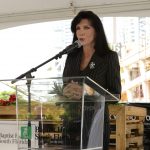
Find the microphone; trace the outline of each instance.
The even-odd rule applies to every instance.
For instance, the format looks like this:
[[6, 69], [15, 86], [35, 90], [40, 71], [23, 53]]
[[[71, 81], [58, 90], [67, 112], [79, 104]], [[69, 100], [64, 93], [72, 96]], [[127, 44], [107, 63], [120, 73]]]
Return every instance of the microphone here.
[[63, 50], [60, 52], [61, 55], [66, 54], [68, 54], [74, 51], [75, 48], [80, 48], [82, 45], [80, 41], [78, 40], [77, 39], [74, 43], [68, 46]]

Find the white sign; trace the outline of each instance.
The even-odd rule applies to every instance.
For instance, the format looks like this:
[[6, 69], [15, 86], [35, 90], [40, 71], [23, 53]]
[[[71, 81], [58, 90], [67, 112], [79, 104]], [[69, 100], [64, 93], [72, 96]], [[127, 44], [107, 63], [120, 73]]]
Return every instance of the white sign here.
[[[15, 121], [0, 121], [0, 149], [7, 150], [18, 150], [18, 145], [22, 147], [27, 148], [28, 144], [28, 139], [21, 139], [20, 135], [18, 139], [18, 132], [19, 134], [18, 129], [17, 122]], [[33, 148], [38, 148], [38, 140], [35, 135], [35, 132], [38, 127], [38, 122], [32, 122], [31, 125], [32, 131], [31, 142], [31, 146], [35, 147]], [[19, 122], [19, 130], [21, 127], [25, 127], [27, 123], [25, 122]]]

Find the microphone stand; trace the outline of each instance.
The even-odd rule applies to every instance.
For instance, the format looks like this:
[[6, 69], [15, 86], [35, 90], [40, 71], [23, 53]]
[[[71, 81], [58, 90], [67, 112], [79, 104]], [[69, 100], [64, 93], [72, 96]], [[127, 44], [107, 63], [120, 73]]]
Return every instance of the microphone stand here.
[[[12, 85], [13, 84], [23, 78], [26, 77], [27, 81], [26, 86], [27, 84], [28, 98], [28, 113], [31, 114], [31, 81], [32, 81], [31, 79], [35, 77], [30, 73], [37, 71], [37, 69], [41, 67], [54, 59], [57, 59], [62, 57], [62, 55], [68, 53], [66, 52], [68, 51], [64, 50], [62, 51], [53, 57], [42, 63], [34, 68], [33, 68], [17, 77], [17, 78], [11, 81]], [[28, 138], [28, 149], [31, 149], [31, 139]], [[31, 121], [29, 117], [28, 118], [28, 127], [31, 128]]]
[[13, 84], [19, 80], [25, 77], [28, 78], [30, 77], [33, 78], [35, 77], [31, 75], [31, 73], [37, 71], [37, 69], [41, 67], [54, 59], [56, 59], [61, 58], [63, 54], [67, 54], [65, 53], [63, 51], [59, 53], [53, 57], [42, 63], [34, 68], [33, 68], [22, 74], [10, 82]]

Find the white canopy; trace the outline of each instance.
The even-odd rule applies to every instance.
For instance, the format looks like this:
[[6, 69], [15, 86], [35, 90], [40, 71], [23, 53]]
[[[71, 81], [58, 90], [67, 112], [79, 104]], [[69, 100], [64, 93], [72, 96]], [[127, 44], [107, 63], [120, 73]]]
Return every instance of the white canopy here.
[[48, 21], [53, 20], [57, 20], [71, 18], [79, 11], [83, 9], [87, 9], [93, 11], [101, 16], [150, 16], [150, 0], [124, 0], [120, 1], [116, 0], [0, 0], [0, 29], [6, 28], [8, 27], [37, 22]]

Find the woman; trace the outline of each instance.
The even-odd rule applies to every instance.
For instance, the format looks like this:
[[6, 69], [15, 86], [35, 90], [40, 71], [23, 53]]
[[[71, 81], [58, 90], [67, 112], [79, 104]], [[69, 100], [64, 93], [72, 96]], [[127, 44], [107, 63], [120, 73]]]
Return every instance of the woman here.
[[[77, 40], [81, 41], [82, 47], [69, 54], [66, 60], [65, 66], [63, 74], [63, 77], [87, 76], [88, 76], [104, 88], [108, 90], [110, 93], [115, 94], [121, 94], [120, 68], [118, 57], [117, 53], [113, 51], [109, 48], [103, 27], [102, 23], [99, 17], [91, 11], [80, 11], [75, 17], [72, 22], [71, 26], [71, 30], [74, 36], [73, 39], [73, 43]], [[108, 118], [108, 112], [107, 107], [105, 113], [107, 114], [105, 119], [104, 138], [103, 149], [106, 150], [108, 149], [109, 139], [109, 123], [107, 123], [109, 119]], [[69, 85], [64, 88], [64, 95], [71, 97], [71, 95], [74, 95], [77, 90], [69, 91], [70, 87], [76, 87], [73, 89], [78, 89], [79, 85], [75, 82], [71, 82]]]

